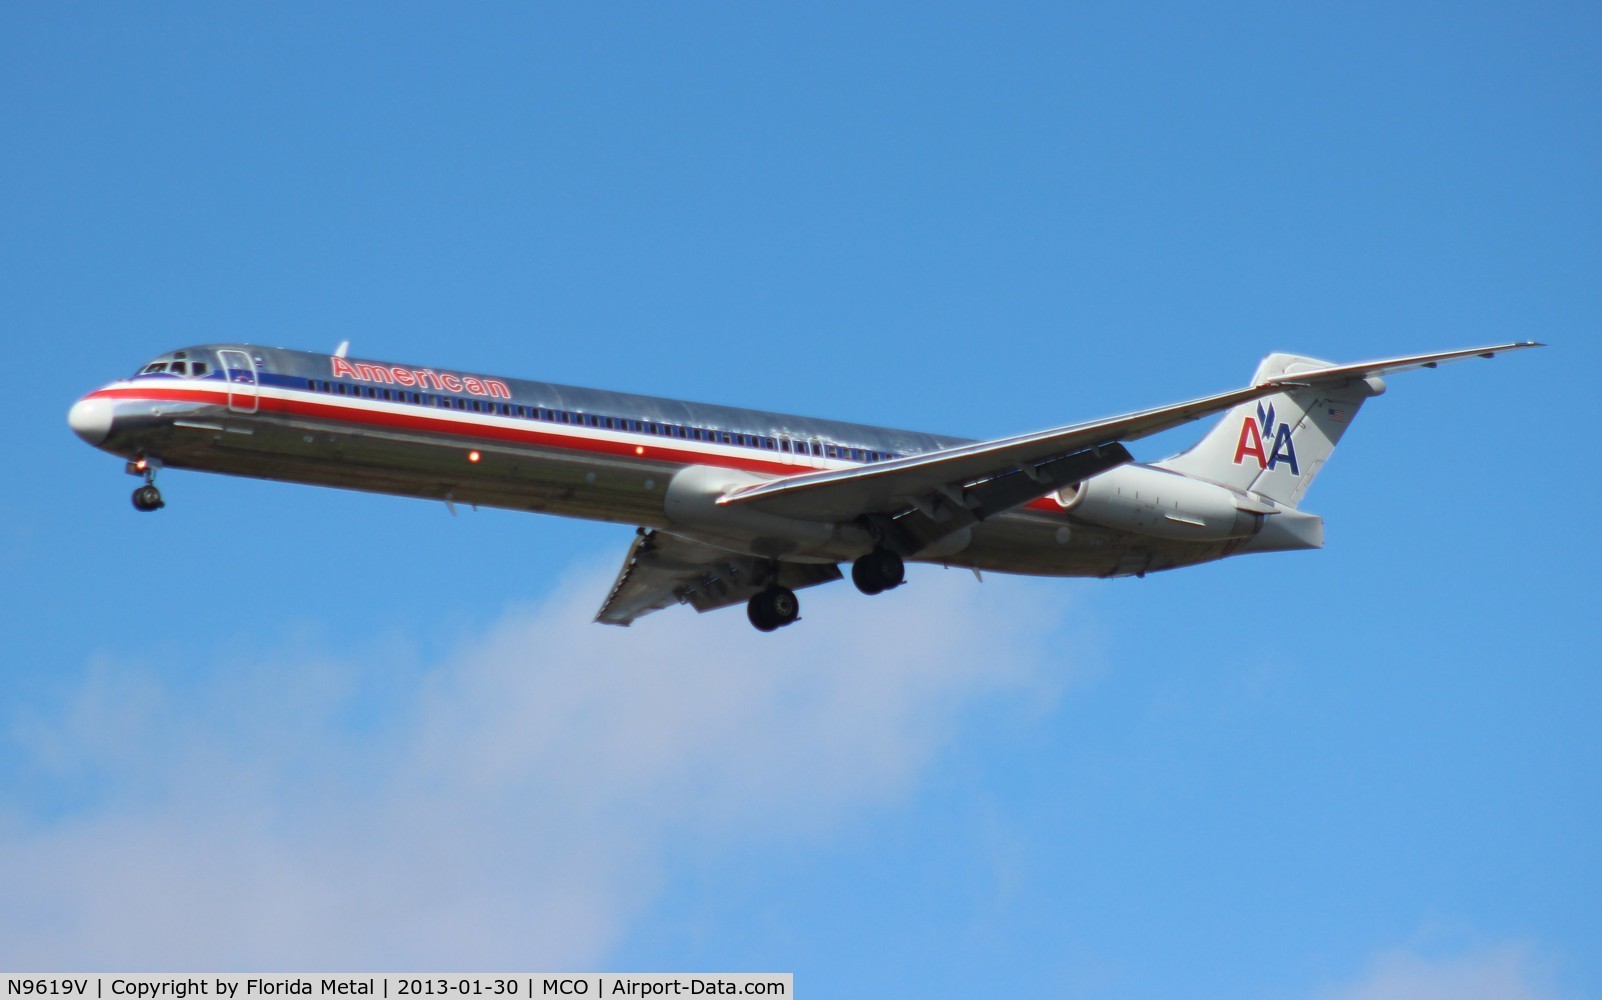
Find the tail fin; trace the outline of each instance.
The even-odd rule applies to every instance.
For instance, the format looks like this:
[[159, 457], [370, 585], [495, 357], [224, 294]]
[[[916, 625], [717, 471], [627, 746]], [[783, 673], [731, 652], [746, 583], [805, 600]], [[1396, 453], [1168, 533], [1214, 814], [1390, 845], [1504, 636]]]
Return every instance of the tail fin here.
[[[1371, 376], [1326, 386], [1293, 389], [1238, 406], [1228, 412], [1195, 447], [1155, 464], [1162, 468], [1256, 494], [1290, 507], [1297, 506], [1365, 400], [1386, 390], [1380, 377]], [[1329, 367], [1329, 363], [1295, 355], [1276, 353], [1264, 358], [1253, 379], [1254, 384], [1314, 369]]]

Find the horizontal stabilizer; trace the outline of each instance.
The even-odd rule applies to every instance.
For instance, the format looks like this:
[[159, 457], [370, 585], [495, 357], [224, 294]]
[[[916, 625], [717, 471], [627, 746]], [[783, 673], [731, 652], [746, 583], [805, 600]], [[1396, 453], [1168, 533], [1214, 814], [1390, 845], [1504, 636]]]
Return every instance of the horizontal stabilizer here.
[[1154, 464], [1160, 468], [1261, 497], [1287, 507], [1297, 507], [1367, 399], [1386, 391], [1382, 375], [1541, 345], [1527, 342], [1340, 365], [1280, 352], [1265, 357], [1254, 375], [1254, 383], [1279, 385], [1279, 392], [1233, 407], [1200, 441], [1182, 453]]

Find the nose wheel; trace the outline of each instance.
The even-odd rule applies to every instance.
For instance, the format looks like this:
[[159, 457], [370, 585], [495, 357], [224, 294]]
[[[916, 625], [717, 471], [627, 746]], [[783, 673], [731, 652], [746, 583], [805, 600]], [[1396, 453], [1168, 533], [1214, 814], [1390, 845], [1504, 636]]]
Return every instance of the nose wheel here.
[[147, 483], [134, 490], [132, 496], [132, 503], [136, 510], [143, 512], [150, 512], [160, 509], [165, 506], [160, 490], [152, 483]]
[[129, 474], [143, 477], [143, 485], [133, 490], [132, 501], [134, 508], [141, 512], [149, 512], [161, 509], [165, 504], [160, 491], [155, 485], [154, 480], [156, 471], [160, 463], [141, 455], [128, 463], [126, 470]]
[[771, 632], [795, 622], [799, 617], [799, 602], [793, 591], [781, 586], [774, 586], [753, 596], [748, 603], [748, 618], [753, 626], [762, 632]]

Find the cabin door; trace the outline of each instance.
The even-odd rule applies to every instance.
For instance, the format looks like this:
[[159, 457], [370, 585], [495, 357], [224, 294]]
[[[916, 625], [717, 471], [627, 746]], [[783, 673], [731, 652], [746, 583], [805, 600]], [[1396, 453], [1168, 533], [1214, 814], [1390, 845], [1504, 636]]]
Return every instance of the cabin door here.
[[228, 386], [228, 406], [231, 412], [254, 413], [258, 410], [258, 378], [255, 366], [251, 359], [245, 352], [234, 350], [220, 350], [219, 356]]

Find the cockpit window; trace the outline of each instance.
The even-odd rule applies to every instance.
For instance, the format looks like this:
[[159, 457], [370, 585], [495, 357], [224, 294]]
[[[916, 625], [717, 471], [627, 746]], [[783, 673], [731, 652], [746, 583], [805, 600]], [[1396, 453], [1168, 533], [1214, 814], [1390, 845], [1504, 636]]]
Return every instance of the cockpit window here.
[[213, 368], [208, 362], [199, 360], [187, 360], [190, 354], [204, 352], [176, 351], [161, 356], [148, 363], [138, 370], [137, 375], [166, 374], [192, 378], [203, 377]]

